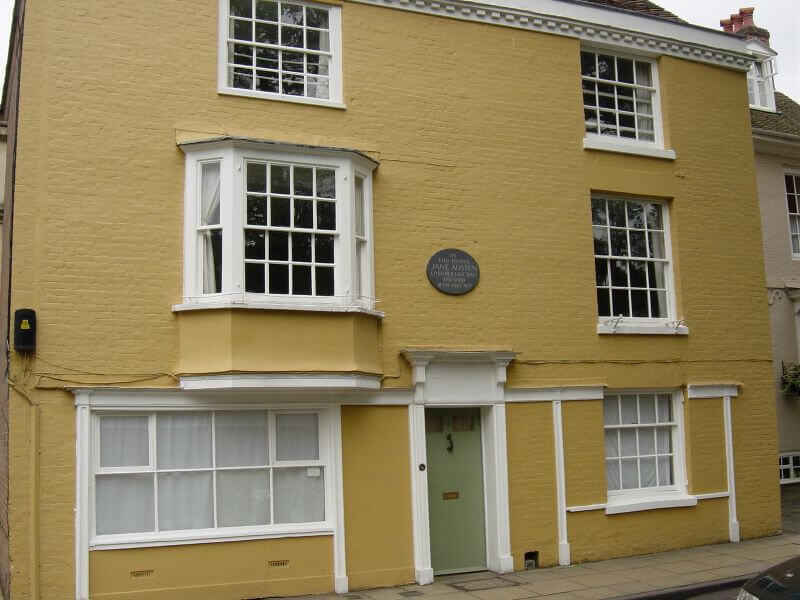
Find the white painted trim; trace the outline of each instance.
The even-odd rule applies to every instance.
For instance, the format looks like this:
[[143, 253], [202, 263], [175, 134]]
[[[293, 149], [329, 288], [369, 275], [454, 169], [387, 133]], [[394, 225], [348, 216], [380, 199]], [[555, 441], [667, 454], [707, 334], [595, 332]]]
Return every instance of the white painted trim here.
[[731, 542], [738, 542], [740, 538], [739, 524], [737, 515], [734, 455], [732, 421], [732, 415], [731, 396], [727, 395], [723, 397], [723, 405], [725, 436], [726, 468], [729, 497], [728, 503], [729, 521], [729, 538]]
[[557, 520], [559, 541], [558, 548], [559, 565], [564, 566], [570, 565], [570, 545], [568, 541], [565, 481], [566, 477], [565, 470], [562, 413], [560, 400], [554, 400], [552, 404], [555, 457], [555, 466], [557, 501]]
[[433, 361], [439, 362], [476, 363], [493, 363], [504, 368], [516, 357], [517, 353], [506, 350], [490, 350], [486, 351], [476, 350], [419, 349], [404, 349], [401, 352], [413, 367], [412, 361], [420, 362], [419, 366], [424, 366]]
[[222, 405], [229, 408], [239, 406], [245, 409], [255, 406], [288, 408], [299, 405], [323, 407], [332, 404], [385, 405], [400, 406], [412, 404], [414, 395], [413, 391], [406, 389], [356, 390], [319, 389], [269, 390], [236, 390], [232, 394], [223, 389], [190, 391], [179, 388], [122, 388], [96, 387], [92, 388], [73, 388], [77, 406], [90, 406], [94, 409], [115, 410], [137, 409], [182, 408], [199, 409]]
[[533, 388], [505, 388], [504, 397], [506, 402], [548, 402], [557, 401], [598, 400], [603, 400], [604, 386], [599, 385], [595, 386], [579, 386], [557, 387]]
[[598, 321], [597, 328], [597, 334], [628, 335], [628, 334], [651, 335], [688, 335], [690, 330], [684, 325], [679, 325], [676, 327], [673, 322], [654, 323], [628, 322], [624, 319], [615, 326], [612, 322], [615, 320], [608, 317], [603, 317]]
[[[604, 151], [642, 156], [652, 158], [672, 160], [676, 160], [676, 154], [674, 150], [660, 148], [648, 142], [625, 142], [615, 138], [611, 139], [607, 136], [596, 134], [587, 133], [583, 140], [583, 148], [587, 150]], [[657, 126], [661, 127], [661, 120], [659, 117]], [[652, 112], [656, 112], [655, 106]]]
[[281, 95], [242, 89], [232, 88], [218, 88], [218, 94], [226, 96], [237, 96], [255, 98], [262, 100], [276, 101], [319, 106], [337, 109], [347, 109], [346, 103], [323, 99], [295, 96]]
[[381, 379], [379, 375], [370, 375], [339, 373], [306, 373], [302, 374], [282, 373], [260, 373], [258, 374], [231, 374], [225, 375], [181, 376], [180, 381], [181, 388], [188, 391], [207, 390], [282, 390], [301, 389], [305, 390], [328, 389], [342, 390], [346, 389], [359, 390], [380, 390]]
[[381, 318], [386, 317], [384, 312], [356, 305], [340, 304], [335, 303], [327, 304], [322, 304], [267, 302], [263, 302], [241, 299], [218, 300], [215, 296], [214, 298], [195, 297], [189, 299], [185, 302], [171, 306], [172, 312], [182, 312], [198, 310], [221, 309], [273, 310], [323, 312], [359, 313]]
[[108, 536], [100, 536], [90, 543], [90, 551], [98, 551], [135, 548], [214, 543], [296, 537], [335, 536], [335, 528], [314, 526], [309, 528], [297, 528], [273, 531], [268, 533], [252, 531], [256, 528], [236, 528], [242, 530], [237, 533], [227, 533], [223, 535], [206, 534], [205, 530], [196, 533], [169, 535], [155, 539], [151, 536], [144, 535]]
[[411, 456], [412, 512], [413, 540], [415, 580], [419, 585], [425, 585], [433, 582], [433, 571], [431, 565], [427, 478], [426, 473], [420, 467], [427, 469], [424, 405], [418, 404], [412, 404], [409, 408], [409, 432]]
[[482, 407], [482, 438], [484, 474], [484, 503], [486, 538], [486, 561], [488, 570], [501, 574], [513, 572], [514, 569], [510, 546], [510, 518], [508, 496], [508, 472], [506, 422], [505, 404], [496, 404]]
[[229, 87], [227, 78], [228, 72], [227, 56], [228, 52], [228, 21], [229, 17], [228, 0], [219, 0], [218, 9], [218, 92], [222, 94], [244, 96], [262, 99], [294, 102], [339, 108], [345, 108], [343, 101], [342, 68], [341, 15], [341, 7], [329, 4], [318, 4], [302, 1], [297, 3], [322, 8], [328, 12], [329, 18], [330, 59], [329, 70], [329, 99], [322, 99], [284, 95], [279, 93], [263, 92], [252, 90], [245, 90]]
[[[566, 508], [567, 512], [573, 513], [574, 512], [580, 512], [601, 510], [605, 510], [609, 504], [607, 503], [602, 503], [598, 504], [572, 506]], [[702, 494], [691, 495], [698, 501], [721, 498], [726, 498], [730, 495], [726, 490], [725, 492], [721, 492]], [[663, 507], [656, 507], [658, 508], [664, 508]]]
[[729, 492], [725, 491], [723, 492], [710, 493], [700, 494], [694, 494], [698, 501], [700, 500], [714, 499], [723, 498], [727, 498], [730, 496]]
[[599, 510], [604, 510], [607, 506], [606, 502], [601, 504], [581, 505], [567, 507], [566, 510], [568, 512], [581, 512]]
[[649, 17], [627, 11], [611, 10], [603, 7], [553, 0], [503, 0], [487, 1], [483, 3], [461, 0], [355, 0], [362, 3], [433, 15], [576, 38], [586, 42], [653, 56], [662, 54], [743, 71], [748, 69], [753, 56], [744, 40], [713, 30], [668, 20]]
[[330, 468], [333, 472], [331, 478], [334, 488], [332, 496], [335, 501], [335, 525], [333, 542], [334, 546], [334, 591], [338, 594], [343, 594], [349, 592], [349, 583], [346, 566], [346, 554], [344, 508], [344, 495], [342, 449], [341, 406], [337, 405], [331, 411], [330, 417], [331, 421], [331, 433]]
[[679, 494], [670, 495], [665, 493], [663, 496], [655, 495], [648, 497], [629, 498], [624, 496], [616, 496], [612, 504], [611, 498], [605, 509], [606, 515], [619, 514], [648, 510], [665, 508], [695, 506], [699, 500], [694, 496]]
[[[87, 405], [89, 398], [83, 398], [84, 404], [76, 406], [76, 433], [75, 440], [76, 462], [74, 525], [75, 561], [75, 600], [89, 600], [89, 505], [91, 490], [89, 472], [89, 460], [91, 444], [90, 423], [90, 410]], [[84, 391], [80, 396], [89, 396], [92, 392]]]
[[719, 384], [688, 384], [688, 398], [692, 399], [699, 398], [715, 398], [734, 397], [738, 396], [738, 390], [739, 384], [734, 383], [730, 384]]

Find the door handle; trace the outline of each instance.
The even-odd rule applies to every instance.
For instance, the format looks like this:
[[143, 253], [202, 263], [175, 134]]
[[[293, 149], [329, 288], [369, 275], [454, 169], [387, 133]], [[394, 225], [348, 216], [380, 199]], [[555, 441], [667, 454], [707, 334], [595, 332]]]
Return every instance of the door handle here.
[[454, 446], [451, 433], [450, 435], [449, 433], [446, 437], [448, 441], [448, 446], [446, 450], [451, 453], [453, 452]]

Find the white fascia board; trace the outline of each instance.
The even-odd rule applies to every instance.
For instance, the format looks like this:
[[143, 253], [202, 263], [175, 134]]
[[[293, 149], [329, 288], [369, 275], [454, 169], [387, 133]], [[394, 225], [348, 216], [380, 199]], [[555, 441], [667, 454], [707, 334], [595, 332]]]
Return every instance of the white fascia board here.
[[688, 396], [690, 399], [695, 398], [715, 398], [734, 397], [738, 396], [738, 392], [739, 384], [734, 383], [732, 384], [688, 384]]
[[350, 374], [316, 374], [312, 373], [296, 374], [239, 374], [200, 376], [182, 376], [180, 380], [181, 388], [188, 391], [207, 390], [294, 390], [298, 389], [357, 390], [375, 390], [380, 388], [380, 376], [374, 375]]
[[706, 28], [604, 7], [566, 2], [562, 0], [487, 0], [481, 3], [463, 0], [353, 0], [362, 3], [440, 16], [529, 30], [581, 39], [586, 45], [604, 46], [652, 56], [669, 55], [739, 70], [748, 70], [753, 58], [745, 40], [723, 32]]
[[604, 386], [599, 385], [597, 386], [576, 386], [541, 388], [507, 388], [505, 391], [505, 398], [506, 402], [542, 402], [563, 401], [586, 400], [602, 400], [604, 393]]

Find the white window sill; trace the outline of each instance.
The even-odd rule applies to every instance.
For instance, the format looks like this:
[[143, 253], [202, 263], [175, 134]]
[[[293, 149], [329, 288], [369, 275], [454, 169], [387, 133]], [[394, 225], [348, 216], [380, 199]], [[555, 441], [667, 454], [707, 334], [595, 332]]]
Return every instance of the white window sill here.
[[793, 260], [800, 260], [800, 254], [796, 253], [792, 253], [791, 258]]
[[219, 88], [218, 93], [222, 95], [240, 96], [268, 100], [281, 101], [285, 102], [303, 104], [321, 106], [340, 109], [347, 109], [344, 103], [333, 100], [276, 94], [233, 88]]
[[635, 497], [617, 496], [609, 498], [605, 511], [606, 515], [619, 514], [665, 508], [695, 506], [698, 502], [697, 497], [684, 494], [676, 494], [667, 494], [639, 495]]
[[638, 142], [634, 141], [630, 142], [621, 141], [617, 138], [609, 138], [608, 136], [594, 135], [587, 135], [583, 141], [583, 147], [587, 150], [592, 150], [605, 151], [643, 156], [647, 157], [671, 160], [675, 160], [676, 154], [674, 150], [657, 148], [653, 145], [646, 142]]
[[179, 312], [201, 310], [227, 309], [268, 310], [280, 310], [322, 312], [360, 313], [380, 318], [386, 316], [383, 312], [362, 306], [337, 303], [319, 303], [278, 301], [263, 302], [234, 299], [227, 299], [195, 300], [187, 299], [184, 303], [172, 305], [172, 312]]
[[108, 535], [96, 536], [89, 544], [91, 550], [106, 550], [128, 548], [194, 544], [293, 537], [303, 537], [333, 534], [333, 528], [326, 524], [315, 523], [306, 525], [267, 527], [238, 527], [215, 530], [208, 529], [189, 531], [131, 534]]
[[597, 333], [604, 335], [626, 335], [630, 334], [647, 335], [689, 335], [689, 329], [679, 321], [663, 322], [649, 322], [621, 321], [615, 324], [615, 319], [603, 318], [597, 322]]
[[752, 105], [749, 105], [750, 109], [775, 114], [779, 113], [778, 112], [776, 108], [767, 107], [755, 105], [750, 104]]

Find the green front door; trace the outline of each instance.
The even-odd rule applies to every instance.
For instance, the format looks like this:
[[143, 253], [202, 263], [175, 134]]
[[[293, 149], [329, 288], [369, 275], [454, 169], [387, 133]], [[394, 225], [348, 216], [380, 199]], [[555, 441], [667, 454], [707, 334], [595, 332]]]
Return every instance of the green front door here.
[[480, 408], [426, 408], [426, 438], [431, 560], [434, 573], [440, 574], [481, 570], [486, 569], [486, 558], [480, 412]]

